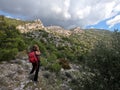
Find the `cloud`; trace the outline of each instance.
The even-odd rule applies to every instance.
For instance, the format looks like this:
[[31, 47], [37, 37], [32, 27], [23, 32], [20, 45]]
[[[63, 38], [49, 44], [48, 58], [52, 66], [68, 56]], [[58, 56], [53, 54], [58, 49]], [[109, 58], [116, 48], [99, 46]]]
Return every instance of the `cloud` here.
[[16, 0], [0, 0], [0, 11], [2, 11], [10, 14], [11, 15], [22, 16], [26, 19], [31, 19], [33, 20], [39, 18], [41, 19], [44, 25], [59, 25], [63, 27], [69, 28], [70, 27], [77, 27], [75, 26], [85, 27], [89, 25], [93, 25], [98, 23], [103, 20], [108, 19], [115, 16], [119, 13], [120, 13], [120, 0], [88, 0], [90, 1], [86, 0]]
[[120, 15], [118, 15], [113, 18], [107, 21], [106, 24], [109, 25], [109, 28], [113, 27], [114, 25], [120, 23]]

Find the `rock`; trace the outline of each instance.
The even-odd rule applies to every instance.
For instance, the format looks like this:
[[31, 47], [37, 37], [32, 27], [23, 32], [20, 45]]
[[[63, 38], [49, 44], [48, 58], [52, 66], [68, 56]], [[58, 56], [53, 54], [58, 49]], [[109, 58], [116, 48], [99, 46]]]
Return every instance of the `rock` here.
[[49, 71], [47, 71], [43, 73], [43, 75], [45, 78], [49, 78], [51, 74]]
[[65, 75], [69, 78], [74, 78], [72, 76], [69, 72], [65, 72]]
[[40, 29], [45, 29], [45, 28], [42, 22], [38, 19], [39, 20], [35, 20], [33, 23], [29, 23], [22, 25], [17, 26], [16, 29], [18, 29], [21, 33], [25, 33], [29, 32]]

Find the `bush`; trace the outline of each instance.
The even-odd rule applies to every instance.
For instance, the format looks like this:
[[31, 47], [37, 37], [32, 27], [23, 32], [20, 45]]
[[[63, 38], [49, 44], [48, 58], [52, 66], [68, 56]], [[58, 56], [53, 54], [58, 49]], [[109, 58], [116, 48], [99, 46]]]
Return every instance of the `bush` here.
[[42, 67], [43, 65], [45, 68], [48, 64], [48, 62], [46, 58], [42, 57], [40, 59]]
[[70, 69], [71, 68], [68, 61], [62, 58], [63, 59], [59, 59], [59, 63], [62, 67], [62, 68], [66, 69]]
[[0, 35], [1, 33], [0, 38], [0, 61], [3, 60], [7, 60], [14, 59], [16, 54], [19, 52], [17, 51], [21, 51], [25, 49], [25, 43], [22, 36], [18, 30], [16, 30], [16, 27], [7, 23], [6, 21], [2, 21], [4, 22], [0, 22]]
[[50, 62], [56, 62], [54, 61], [58, 58], [57, 57], [55, 54], [51, 53], [50, 54], [47, 59], [49, 63]]
[[[120, 81], [119, 83], [120, 75], [120, 71], [119, 73], [120, 67], [120, 48], [119, 50], [120, 42], [119, 44], [120, 40], [120, 32], [114, 32], [113, 35], [113, 37], [111, 41], [107, 42], [102, 41], [98, 42], [98, 43], [89, 55], [87, 59], [86, 64], [90, 67], [92, 72], [95, 73], [96, 77], [93, 79], [93, 83], [91, 85], [93, 86], [89, 86], [90, 90], [119, 90], [120, 88]], [[93, 87], [94, 85], [94, 89]]]
[[3, 61], [7, 60], [7, 61], [15, 58], [15, 56], [18, 52], [18, 49], [16, 48], [12, 49], [1, 49], [0, 52], [0, 60]]
[[50, 70], [56, 72], [56, 73], [60, 71], [61, 69], [61, 65], [58, 63], [57, 62], [53, 63], [50, 67]]

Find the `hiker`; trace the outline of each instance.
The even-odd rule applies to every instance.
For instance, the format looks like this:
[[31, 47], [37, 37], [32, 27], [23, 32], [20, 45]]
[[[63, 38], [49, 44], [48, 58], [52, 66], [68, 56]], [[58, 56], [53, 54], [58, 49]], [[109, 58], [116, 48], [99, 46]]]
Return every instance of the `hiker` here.
[[34, 73], [35, 70], [34, 81], [37, 82], [38, 80], [38, 76], [40, 64], [40, 55], [41, 53], [39, 49], [38, 45], [35, 44], [35, 46], [34, 44], [30, 53], [33, 53], [35, 57], [36, 61], [34, 59], [34, 62], [31, 62], [30, 59], [31, 58], [29, 54], [29, 60], [32, 64], [32, 69], [30, 73], [30, 74]]

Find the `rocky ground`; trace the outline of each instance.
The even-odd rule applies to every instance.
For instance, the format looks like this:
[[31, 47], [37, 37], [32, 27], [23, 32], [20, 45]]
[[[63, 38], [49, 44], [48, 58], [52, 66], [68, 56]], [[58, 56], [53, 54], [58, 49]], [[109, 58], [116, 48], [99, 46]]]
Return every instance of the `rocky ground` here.
[[[35, 76], [33, 75], [29, 75], [29, 73], [32, 67], [31, 66], [31, 62], [30, 64], [26, 56], [22, 58], [16, 59], [17, 60], [12, 60], [8, 62], [4, 61], [0, 63], [0, 90], [73, 90], [72, 86], [71, 86], [73, 82], [73, 86], [77, 87], [82, 87], [82, 82], [80, 81], [84, 81], [86, 78], [87, 75], [88, 79], [91, 79], [88, 77], [95, 76], [91, 73], [86, 72], [81, 69], [82, 67], [72, 64], [71, 65], [71, 69], [69, 70], [60, 69], [62, 70], [57, 74], [53, 72], [48, 71], [50, 70], [45, 70], [43, 66], [40, 67], [39, 78], [39, 82], [37, 83], [33, 82], [32, 79]], [[75, 83], [76, 85], [76, 86], [74, 85]]]

